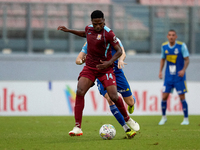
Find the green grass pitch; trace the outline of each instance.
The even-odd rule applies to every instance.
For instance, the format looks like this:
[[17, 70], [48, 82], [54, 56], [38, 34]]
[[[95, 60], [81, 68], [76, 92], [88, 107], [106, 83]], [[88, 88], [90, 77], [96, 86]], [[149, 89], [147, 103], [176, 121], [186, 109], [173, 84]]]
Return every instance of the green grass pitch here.
[[[83, 132], [83, 136], [77, 137], [71, 137], [67, 134], [74, 126], [74, 116], [64, 116], [60, 117], [56, 116], [50, 117], [29, 117], [31, 116], [23, 117], [0, 117], [0, 150], [104, 150], [102, 149], [109, 150], [156, 150], [200, 150], [200, 115], [196, 115], [192, 116], [189, 116], [190, 124], [187, 126], [182, 126], [179, 124], [183, 121], [183, 116], [168, 116], [168, 120], [164, 126], [158, 126], [158, 123], [161, 117], [162, 116], [130, 116], [140, 124], [141, 129], [133, 139], [126, 139], [124, 131], [122, 127], [118, 123], [113, 116], [83, 116], [82, 127]], [[100, 138], [99, 134], [99, 130], [101, 126], [106, 123], [111, 123], [116, 129], [116, 135], [114, 139], [110, 140], [104, 140]]]

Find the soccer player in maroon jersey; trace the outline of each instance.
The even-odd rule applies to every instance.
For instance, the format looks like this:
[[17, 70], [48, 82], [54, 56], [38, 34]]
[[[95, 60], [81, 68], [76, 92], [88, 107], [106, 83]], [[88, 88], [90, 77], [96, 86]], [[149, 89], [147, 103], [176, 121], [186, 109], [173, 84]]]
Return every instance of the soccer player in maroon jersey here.
[[[85, 26], [85, 31], [81, 31], [73, 30], [67, 28], [63, 26], [59, 26], [57, 30], [61, 30], [65, 32], [69, 32], [82, 37], [86, 37], [88, 46], [87, 53], [86, 64], [83, 69], [80, 73], [78, 78], [78, 82], [76, 94], [75, 110], [75, 126], [72, 131], [68, 132], [70, 136], [79, 136], [83, 134], [81, 128], [82, 116], [84, 105], [84, 97], [89, 88], [94, 85], [95, 80], [98, 78], [101, 82], [106, 90], [109, 96], [116, 106], [123, 107], [126, 112], [122, 99], [118, 97], [115, 76], [113, 72], [113, 67], [114, 61], [118, 59], [122, 55], [122, 50], [117, 40], [115, 35], [112, 30], [105, 26], [105, 21], [103, 12], [99, 10], [92, 11], [91, 17], [92, 25]], [[123, 127], [125, 131], [128, 138], [132, 138], [137, 133], [131, 129], [127, 125]], [[111, 50], [112, 45], [116, 51], [116, 52], [112, 57]], [[120, 113], [119, 111], [115, 113]]]

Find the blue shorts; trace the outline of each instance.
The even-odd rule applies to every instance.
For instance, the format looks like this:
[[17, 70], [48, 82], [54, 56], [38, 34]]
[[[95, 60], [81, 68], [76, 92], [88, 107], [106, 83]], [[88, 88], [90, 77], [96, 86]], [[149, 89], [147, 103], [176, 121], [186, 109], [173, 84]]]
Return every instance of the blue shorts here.
[[[119, 71], [115, 72], [117, 87], [117, 91], [124, 97], [128, 97], [132, 95], [132, 93], [128, 82], [125, 76], [123, 71], [121, 70], [117, 70]], [[107, 92], [106, 88], [105, 90], [101, 82], [97, 79], [97, 83], [98, 89], [101, 95], [105, 96], [105, 95]]]
[[179, 95], [182, 94], [187, 93], [187, 88], [186, 81], [182, 80], [182, 81], [173, 82], [165, 81], [163, 87], [163, 93], [171, 93], [171, 92], [173, 89], [174, 87]]

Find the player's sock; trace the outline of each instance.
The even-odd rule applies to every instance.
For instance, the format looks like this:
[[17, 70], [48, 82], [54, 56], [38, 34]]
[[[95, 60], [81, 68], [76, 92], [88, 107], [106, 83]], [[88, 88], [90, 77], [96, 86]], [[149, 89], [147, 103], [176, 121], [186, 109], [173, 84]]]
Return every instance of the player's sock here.
[[115, 103], [115, 104], [123, 116], [125, 121], [127, 122], [130, 118], [127, 112], [121, 97], [119, 97], [119, 98]]
[[81, 128], [82, 116], [82, 114], [84, 106], [84, 96], [82, 96], [76, 95], [75, 108], [74, 109], [75, 113], [74, 111], [75, 119], [75, 126], [79, 127], [80, 128]]
[[183, 112], [184, 114], [184, 118], [188, 118], [188, 106], [186, 100], [181, 100]]
[[111, 104], [110, 109], [112, 113], [120, 124], [122, 125], [120, 126], [124, 126], [126, 124], [124, 119], [122, 115], [116, 106], [117, 105], [112, 105]]
[[162, 116], [165, 116], [166, 114], [167, 102], [168, 101], [164, 101], [162, 100], [161, 104], [162, 112]]
[[127, 124], [126, 123], [123, 127], [124, 131], [127, 132], [131, 131], [131, 130]]

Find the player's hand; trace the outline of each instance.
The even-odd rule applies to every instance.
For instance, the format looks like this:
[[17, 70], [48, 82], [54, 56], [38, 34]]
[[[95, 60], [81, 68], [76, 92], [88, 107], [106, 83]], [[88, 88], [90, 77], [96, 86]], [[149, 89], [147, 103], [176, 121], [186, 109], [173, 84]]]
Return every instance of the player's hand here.
[[128, 64], [123, 61], [124, 60], [119, 60], [118, 63], [118, 68], [121, 69], [125, 67], [123, 66]]
[[61, 30], [65, 32], [68, 32], [70, 30], [64, 26], [60, 26], [56, 29], [59, 30]]
[[162, 72], [159, 72], [159, 78], [162, 79]]
[[104, 61], [100, 60], [101, 64], [96, 65], [96, 68], [100, 70], [108, 68], [111, 64], [109, 61]]
[[185, 71], [184, 70], [180, 70], [178, 73], [179, 78], [180, 77], [183, 77], [185, 73]]

